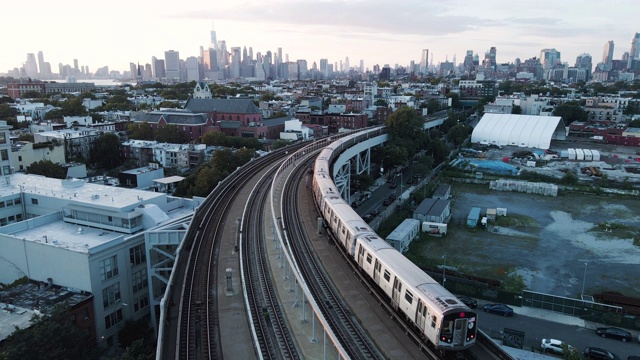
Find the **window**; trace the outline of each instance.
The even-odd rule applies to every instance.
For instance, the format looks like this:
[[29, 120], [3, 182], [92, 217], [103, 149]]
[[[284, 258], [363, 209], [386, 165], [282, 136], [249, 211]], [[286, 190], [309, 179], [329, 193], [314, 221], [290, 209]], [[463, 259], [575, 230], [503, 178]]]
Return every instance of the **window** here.
[[390, 273], [387, 271], [389, 270], [385, 270], [383, 275], [384, 279], [388, 282], [390, 281]]
[[136, 312], [145, 308], [149, 305], [149, 301], [148, 296], [149, 295], [145, 294], [140, 297], [134, 300], [134, 311]]
[[104, 308], [106, 308], [112, 305], [121, 300], [121, 295], [119, 282], [109, 286], [102, 291], [103, 299], [103, 304]]
[[431, 323], [431, 327], [434, 328], [435, 328], [436, 324], [436, 316], [432, 316]]
[[5, 206], [5, 202], [4, 201], [0, 201], [0, 208], [4, 208]]
[[0, 144], [6, 144], [6, 133], [4, 132], [0, 132]]
[[18, 160], [21, 161], [22, 161], [22, 156], [18, 156]]
[[133, 290], [134, 293], [143, 289], [147, 287], [148, 285], [147, 271], [146, 268], [144, 268], [132, 274], [132, 278]]
[[21, 203], [21, 198], [19, 197], [14, 199], [14, 204], [16, 205], [20, 205]]
[[8, 200], [6, 201], [6, 205], [7, 207], [15, 205], [14, 204], [13, 199]]
[[31, 204], [34, 205], [38, 205], [38, 199], [32, 198], [31, 200]]
[[[0, 150], [0, 159], [4, 161], [9, 160], [8, 155], [8, 150], [6, 149], [2, 149], [4, 150]], [[19, 160], [20, 162], [21, 160], [21, 156]]]
[[118, 275], [117, 258], [117, 254], [111, 257], [104, 260], [100, 261], [100, 275], [102, 280], [108, 279]]
[[410, 304], [412, 303], [413, 297], [412, 293], [411, 293], [408, 291], [406, 291], [405, 294], [405, 300]]
[[367, 254], [367, 255], [366, 259], [369, 264], [373, 263], [372, 262], [372, 258], [371, 254]]
[[138, 265], [146, 261], [145, 247], [143, 243], [139, 245], [129, 249], [130, 255], [130, 262], [131, 266], [133, 266]]
[[0, 226], [4, 226], [7, 225], [7, 219], [5, 218], [0, 218]]
[[6, 175], [10, 175], [11, 171], [10, 173], [10, 166], [8, 165], [4, 166], [3, 167], [3, 174]]
[[122, 309], [119, 309], [114, 312], [106, 316], [105, 317], [105, 328], [108, 329], [122, 321]]

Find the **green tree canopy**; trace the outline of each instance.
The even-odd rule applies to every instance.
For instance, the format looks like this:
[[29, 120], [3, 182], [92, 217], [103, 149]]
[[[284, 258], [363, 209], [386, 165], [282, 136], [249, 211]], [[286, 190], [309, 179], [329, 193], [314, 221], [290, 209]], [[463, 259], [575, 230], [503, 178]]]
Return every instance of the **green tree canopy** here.
[[423, 129], [424, 120], [413, 108], [405, 106], [397, 110], [386, 118], [385, 124], [387, 127], [392, 138], [391, 144], [404, 147], [407, 151], [407, 158], [414, 155], [424, 142], [426, 136]]
[[513, 105], [512, 108], [511, 114], [522, 114], [522, 108], [518, 105]]
[[7, 359], [52, 360], [85, 359], [90, 360], [100, 358], [101, 351], [89, 337], [87, 332], [76, 327], [69, 319], [69, 315], [64, 305], [59, 305], [52, 310], [50, 314], [41, 316], [34, 315], [31, 321], [31, 326], [24, 329], [18, 329], [7, 338], [3, 347], [0, 351], [0, 358]]
[[439, 101], [437, 99], [433, 98], [431, 99], [429, 99], [426, 104], [426, 108], [428, 109], [428, 114], [430, 115], [435, 113], [441, 110], [441, 106]]
[[2, 103], [1, 105], [0, 103], [0, 119], [5, 119], [12, 118], [16, 117], [19, 113], [17, 109], [10, 106], [6, 103]]
[[27, 172], [33, 174], [42, 175], [47, 177], [61, 179], [65, 179], [67, 173], [65, 169], [58, 164], [54, 163], [49, 160], [42, 160], [33, 163], [29, 166], [27, 166]]
[[388, 107], [388, 104], [386, 100], [382, 99], [377, 99], [374, 103], [375, 107], [376, 106]]
[[119, 149], [120, 143], [118, 136], [112, 133], [105, 133], [96, 139], [91, 155], [92, 159], [92, 162], [96, 163], [98, 167], [109, 170], [114, 168], [122, 164], [122, 162]]
[[170, 124], [158, 127], [155, 134], [155, 139], [159, 142], [171, 143], [176, 144], [183, 144], [187, 142], [187, 137], [184, 131], [174, 124]]
[[390, 169], [399, 165], [405, 164], [409, 157], [407, 149], [401, 146], [398, 146], [393, 144], [389, 144], [383, 148], [383, 163], [384, 169]]
[[459, 124], [452, 128], [448, 131], [446, 136], [448, 141], [458, 146], [459, 146], [465, 141], [469, 134], [469, 130], [465, 125]]
[[588, 120], [588, 113], [576, 102], [567, 102], [567, 103], [557, 106], [553, 112], [553, 116], [561, 116], [566, 126], [576, 121], [580, 122]]
[[438, 138], [434, 138], [436, 139], [431, 140], [429, 144], [429, 150], [434, 160], [435, 164], [439, 164], [445, 161], [448, 157], [450, 153], [450, 150], [444, 142]]
[[127, 131], [129, 135], [129, 138], [139, 140], [153, 140], [153, 132], [151, 126], [146, 122], [131, 122], [128, 126]]

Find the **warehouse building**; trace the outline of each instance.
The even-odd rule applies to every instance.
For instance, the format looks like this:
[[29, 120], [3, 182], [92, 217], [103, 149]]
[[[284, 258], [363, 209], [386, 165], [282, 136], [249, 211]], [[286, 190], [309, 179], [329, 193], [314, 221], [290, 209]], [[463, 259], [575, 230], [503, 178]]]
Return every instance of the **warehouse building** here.
[[543, 149], [549, 149], [551, 140], [565, 140], [567, 131], [564, 122], [561, 117], [549, 116], [516, 115], [512, 114], [485, 114], [473, 131], [471, 139], [471, 143], [476, 143], [488, 145], [507, 146], [513, 146]]

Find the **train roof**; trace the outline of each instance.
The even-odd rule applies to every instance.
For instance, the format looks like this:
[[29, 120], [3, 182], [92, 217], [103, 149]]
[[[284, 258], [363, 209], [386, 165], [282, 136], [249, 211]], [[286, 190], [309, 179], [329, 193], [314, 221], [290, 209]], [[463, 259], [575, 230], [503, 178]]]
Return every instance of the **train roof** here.
[[376, 253], [381, 250], [388, 250], [390, 249], [395, 250], [391, 245], [374, 233], [374, 234], [364, 236], [358, 239], [362, 244], [362, 246], [366, 248], [369, 252]]
[[438, 308], [444, 313], [450, 310], [457, 310], [467, 307], [456, 298], [452, 293], [447, 290], [417, 266], [396, 250], [393, 251], [387, 250], [377, 252], [379, 261], [394, 270], [395, 274], [399, 277], [416, 293], [423, 299]]

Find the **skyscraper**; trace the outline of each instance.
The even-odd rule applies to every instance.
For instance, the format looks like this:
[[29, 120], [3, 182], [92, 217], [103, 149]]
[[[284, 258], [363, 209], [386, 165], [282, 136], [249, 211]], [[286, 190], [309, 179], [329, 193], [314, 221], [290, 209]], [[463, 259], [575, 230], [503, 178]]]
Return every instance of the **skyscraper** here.
[[27, 56], [27, 60], [24, 67], [26, 75], [29, 77], [34, 78], [38, 77], [38, 68], [35, 56], [33, 53], [28, 53]]
[[554, 48], [550, 49], [542, 49], [540, 56], [540, 62], [543, 66], [544, 70], [552, 68], [557, 64], [561, 62], [561, 53]]
[[585, 69], [586, 71], [586, 81], [589, 81], [591, 79], [592, 67], [592, 59], [591, 55], [587, 53], [583, 53], [583, 54], [577, 56], [576, 61], [575, 67], [579, 69]]
[[422, 52], [421, 60], [420, 65], [420, 70], [421, 72], [426, 74], [428, 69], [429, 61], [429, 50], [427, 49], [423, 49]]
[[320, 71], [324, 76], [325, 80], [328, 76], [328, 59], [320, 59]]
[[629, 53], [628, 68], [631, 69], [635, 68], [635, 64], [636, 62], [640, 62], [640, 33], [636, 33], [631, 42], [631, 48]]
[[611, 67], [613, 60], [614, 44], [614, 40], [613, 42], [612, 40], [605, 43], [603, 53], [602, 63], [606, 65], [607, 69], [611, 69]]
[[168, 50], [170, 51], [165, 51], [165, 61], [166, 77], [171, 80], [180, 80], [180, 63], [179, 52], [172, 50]]
[[186, 74], [187, 80], [188, 82], [195, 81], [200, 81], [199, 66], [198, 60], [196, 57], [192, 56], [186, 59]]
[[203, 60], [202, 58], [204, 69], [204, 74], [205, 78], [212, 80], [218, 80], [218, 57], [217, 52], [214, 48], [210, 48], [203, 51]]
[[241, 51], [241, 47], [232, 47], [231, 50], [231, 55], [230, 74], [231, 78], [239, 78], [240, 76]]
[[210, 41], [209, 48], [211, 48], [217, 50], [218, 48], [218, 43], [216, 33], [214, 29], [213, 28], [213, 23], [212, 25], [212, 29], [210, 33]]

